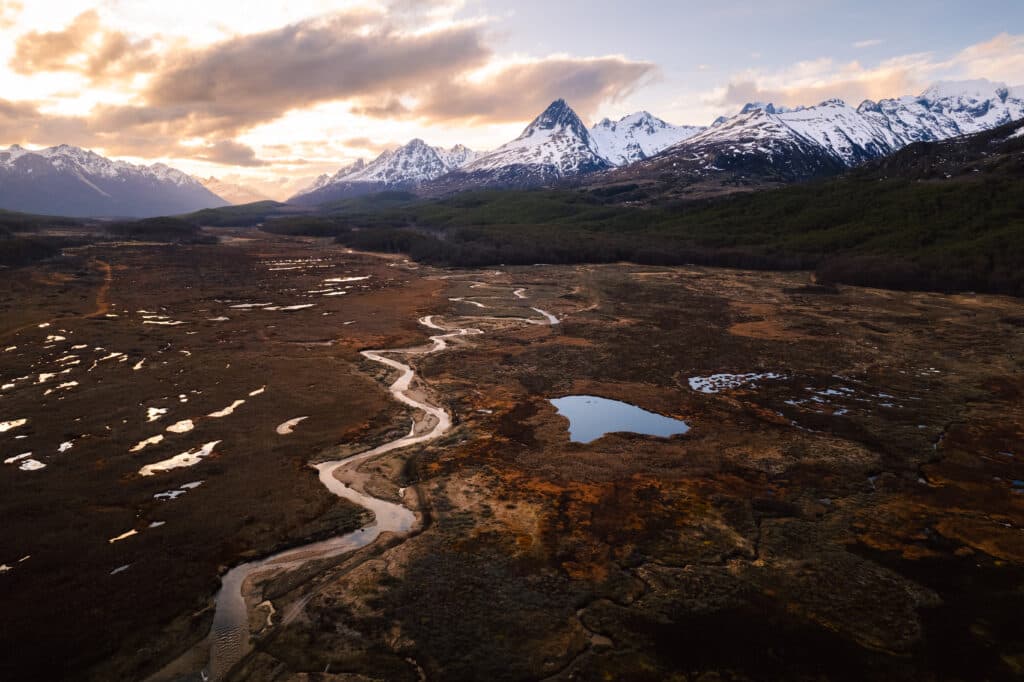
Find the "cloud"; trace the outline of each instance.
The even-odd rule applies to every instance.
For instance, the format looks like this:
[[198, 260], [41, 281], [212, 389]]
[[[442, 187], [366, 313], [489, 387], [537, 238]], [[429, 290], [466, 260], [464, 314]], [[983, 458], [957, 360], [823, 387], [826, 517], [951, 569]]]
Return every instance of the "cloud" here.
[[865, 40], [857, 41], [852, 44], [853, 47], [859, 49], [864, 49], [880, 45], [884, 42], [879, 39], [867, 39]]
[[17, 18], [23, 9], [23, 3], [18, 0], [0, 0], [0, 29], [9, 28], [15, 24]]
[[356, 137], [342, 140], [339, 143], [341, 147], [350, 150], [363, 150], [375, 155], [379, 155], [385, 151], [400, 147], [401, 143], [393, 141], [378, 142], [366, 137]]
[[866, 99], [875, 100], [919, 93], [938, 80], [955, 80], [983, 78], [1018, 86], [1024, 76], [1024, 36], [1003, 33], [987, 41], [970, 46], [946, 58], [939, 58], [933, 53], [914, 53], [891, 58], [869, 67], [858, 61], [840, 62], [827, 58], [799, 62], [774, 72], [750, 70], [736, 74], [726, 86], [704, 95], [705, 104], [730, 111], [751, 101], [770, 102], [787, 106], [810, 105], [831, 98], [840, 98], [854, 105]]
[[[42, 71], [74, 71], [92, 79], [126, 79], [122, 89], [129, 94], [129, 104], [99, 104], [80, 117], [42, 115], [35, 105], [0, 120], [0, 134], [13, 141], [48, 144], [63, 142], [101, 148], [106, 153], [141, 157], [186, 158], [254, 168], [268, 163], [236, 138], [250, 130], [324, 103], [345, 102], [352, 113], [366, 118], [475, 125], [527, 121], [555, 99], [564, 97], [585, 116], [594, 112], [601, 103], [623, 97], [656, 71], [655, 65], [618, 56], [583, 58], [558, 55], [541, 59], [497, 62], [487, 43], [484, 24], [444, 18], [459, 4], [442, 0], [424, 5], [417, 15], [424, 25], [408, 29], [408, 15], [395, 18], [385, 10], [357, 9], [308, 20], [260, 33], [237, 36], [200, 48], [178, 44], [173, 51], [155, 40], [134, 40], [121, 33], [105, 29], [96, 10], [84, 12], [60, 31], [24, 33], [18, 40], [11, 66], [25, 75]], [[362, 139], [359, 144], [341, 146], [377, 154], [386, 146]], [[137, 72], [149, 76], [135, 91], [126, 85]], [[180, 141], [195, 139], [205, 142], [183, 146]]]
[[958, 75], [969, 78], [986, 78], [1003, 81], [1012, 86], [1024, 85], [1024, 34], [1016, 35], [1002, 33], [987, 41], [966, 48], [955, 55], [951, 62]]
[[18, 37], [10, 66], [15, 72], [25, 75], [32, 75], [39, 72], [74, 72], [83, 74], [95, 82], [119, 78], [132, 78], [138, 73], [152, 70], [157, 66], [158, 60], [150, 40], [133, 41], [125, 33], [103, 30], [99, 14], [93, 9], [79, 15], [63, 30], [47, 32], [32, 31]]
[[410, 116], [432, 122], [462, 122], [470, 124], [503, 123], [527, 120], [538, 114], [555, 99], [564, 98], [583, 116], [591, 116], [602, 102], [618, 100], [627, 95], [646, 79], [654, 75], [658, 67], [648, 62], [632, 61], [620, 56], [585, 58], [557, 56], [539, 60], [509, 63], [488, 69], [483, 78], [473, 74], [437, 84], [428, 89], [419, 103], [408, 112]]
[[143, 95], [146, 104], [143, 111], [107, 112], [109, 116], [133, 118], [151, 124], [160, 122], [184, 127], [186, 134], [207, 135], [214, 133], [229, 135], [257, 124], [275, 120], [290, 110], [306, 108], [318, 103], [360, 97], [390, 102], [399, 94], [456, 72], [481, 66], [491, 56], [478, 25], [454, 25], [423, 34], [398, 31], [384, 16], [370, 12], [350, 12], [303, 22], [272, 31], [237, 38], [175, 57], [157, 74]]
[[250, 146], [231, 140], [223, 140], [203, 147], [201, 152], [191, 155], [196, 159], [220, 164], [247, 167], [257, 167], [270, 165], [268, 161], [257, 158], [255, 150]]

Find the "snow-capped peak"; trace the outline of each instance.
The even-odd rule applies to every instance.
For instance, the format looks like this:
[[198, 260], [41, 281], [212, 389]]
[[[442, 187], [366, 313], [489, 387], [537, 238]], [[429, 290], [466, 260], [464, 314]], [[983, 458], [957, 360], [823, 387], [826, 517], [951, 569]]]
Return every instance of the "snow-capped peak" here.
[[530, 173], [536, 177], [553, 178], [574, 175], [603, 169], [611, 166], [601, 154], [586, 127], [572, 108], [562, 98], [553, 102], [535, 119], [524, 130], [518, 138], [479, 158], [465, 166], [466, 172], [492, 172], [515, 167], [529, 167], [536, 169]]

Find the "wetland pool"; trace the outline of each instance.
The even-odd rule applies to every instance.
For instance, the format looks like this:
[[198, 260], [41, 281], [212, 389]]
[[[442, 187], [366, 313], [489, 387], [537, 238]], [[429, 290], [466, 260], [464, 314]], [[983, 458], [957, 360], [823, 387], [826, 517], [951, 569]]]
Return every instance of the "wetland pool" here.
[[570, 439], [574, 442], [589, 443], [609, 433], [626, 432], [665, 437], [687, 433], [691, 427], [683, 421], [654, 413], [624, 402], [588, 395], [574, 395], [550, 400], [560, 415], [569, 419], [569, 427]]

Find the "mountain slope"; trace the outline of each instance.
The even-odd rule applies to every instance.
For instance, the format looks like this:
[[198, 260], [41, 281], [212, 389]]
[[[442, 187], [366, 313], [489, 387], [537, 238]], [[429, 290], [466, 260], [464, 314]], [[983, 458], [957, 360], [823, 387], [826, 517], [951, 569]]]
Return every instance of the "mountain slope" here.
[[0, 152], [0, 208], [33, 213], [90, 217], [104, 216], [151, 217], [227, 205], [226, 201], [212, 193], [191, 176], [162, 164], [138, 166], [122, 161], [111, 160], [89, 151], [66, 145], [31, 151], [16, 145]]
[[420, 139], [415, 139], [398, 149], [385, 151], [368, 165], [360, 159], [350, 166], [341, 169], [333, 176], [321, 176], [308, 188], [291, 198], [288, 202], [303, 205], [314, 205], [386, 190], [403, 190], [414, 189], [422, 183], [438, 178], [475, 159], [476, 153], [462, 145], [447, 149], [431, 147]]

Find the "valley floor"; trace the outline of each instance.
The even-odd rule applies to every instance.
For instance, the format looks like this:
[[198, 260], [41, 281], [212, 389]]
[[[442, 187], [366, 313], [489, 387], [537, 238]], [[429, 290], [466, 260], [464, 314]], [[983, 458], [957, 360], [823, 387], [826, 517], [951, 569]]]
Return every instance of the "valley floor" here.
[[[419, 515], [418, 529], [247, 587], [262, 600], [249, 617], [256, 648], [227, 678], [254, 680], [420, 680], [1003, 679], [1024, 672], [1021, 581], [1024, 574], [1024, 312], [1016, 299], [814, 287], [805, 274], [622, 265], [441, 270], [312, 241], [238, 231], [216, 246], [112, 246], [83, 250], [50, 264], [0, 274], [0, 422], [28, 421], [0, 432], [0, 460], [34, 453], [1, 467], [0, 575], [0, 679], [138, 679], [155, 672], [203, 639], [209, 630], [219, 573], [241, 561], [362, 525], [367, 515], [327, 492], [308, 463], [337, 458], [406, 434], [411, 416], [385, 389], [398, 376], [358, 355], [361, 349], [421, 346], [432, 332], [417, 322], [424, 316], [445, 329], [479, 327], [443, 352], [407, 359], [417, 370], [415, 389], [450, 412], [454, 428], [440, 439], [361, 462], [340, 475], [375, 498], [407, 502]], [[687, 421], [691, 430], [668, 439], [613, 433], [587, 445], [574, 443], [549, 399], [574, 394], [600, 395]], [[143, 469], [215, 442], [211, 452], [190, 466], [141, 475]], [[559, 324], [523, 323], [535, 309], [552, 314]], [[302, 416], [290, 434], [276, 428]]]

